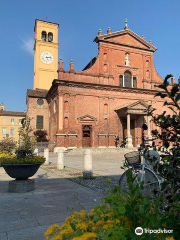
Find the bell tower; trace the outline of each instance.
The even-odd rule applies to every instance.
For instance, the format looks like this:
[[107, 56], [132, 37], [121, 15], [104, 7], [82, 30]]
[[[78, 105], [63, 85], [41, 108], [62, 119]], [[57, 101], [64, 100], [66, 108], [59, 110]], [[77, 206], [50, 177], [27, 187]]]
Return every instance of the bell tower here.
[[49, 90], [51, 86], [53, 80], [58, 78], [57, 69], [58, 71], [58, 32], [59, 24], [49, 22], [40, 20], [36, 20], [35, 22], [35, 26], [34, 30], [35, 34], [34, 55], [34, 89], [38, 88], [39, 89], [45, 89]]

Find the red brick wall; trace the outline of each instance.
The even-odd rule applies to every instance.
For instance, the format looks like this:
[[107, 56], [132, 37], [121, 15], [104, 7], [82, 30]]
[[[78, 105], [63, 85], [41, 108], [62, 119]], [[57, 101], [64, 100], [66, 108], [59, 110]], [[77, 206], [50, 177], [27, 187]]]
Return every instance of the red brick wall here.
[[[64, 112], [63, 116], [64, 126], [63, 130], [58, 133], [62, 135], [57, 137], [57, 146], [62, 146], [63, 144], [67, 147], [82, 147], [82, 125], [92, 125], [92, 147], [105, 146], [115, 146], [115, 138], [118, 134], [122, 141], [123, 135], [123, 131], [122, 122], [119, 116], [114, 110], [118, 108], [137, 101], [141, 100], [148, 104], [151, 104], [157, 108], [156, 112], [162, 111], [163, 101], [159, 98], [154, 98], [154, 92], [148, 92], [138, 91], [134, 89], [127, 89], [123, 91], [102, 90], [98, 90], [94, 88], [85, 88], [75, 87], [59, 86], [59, 95], [63, 95]], [[50, 103], [50, 113], [51, 111], [50, 120], [50, 124], [52, 127], [50, 131], [50, 138], [54, 141], [56, 132], [58, 132], [57, 121], [58, 114], [52, 114], [52, 105], [55, 98], [51, 98]], [[142, 132], [141, 128], [143, 121], [147, 121], [146, 116], [139, 118], [136, 122], [136, 127], [135, 131], [136, 141], [136, 145], [141, 143]], [[87, 115], [93, 118], [87, 121], [84, 119], [79, 120], [82, 117]], [[67, 118], [68, 118], [68, 123], [65, 122]], [[126, 121], [126, 116], [124, 116], [124, 120]], [[73, 135], [70, 134], [77, 134], [77, 136]], [[58, 94], [54, 97], [57, 98]]]
[[46, 130], [49, 135], [49, 109], [48, 104], [46, 99], [42, 99], [44, 100], [44, 104], [41, 106], [40, 107], [37, 103], [38, 98], [31, 97], [27, 97], [27, 116], [31, 118], [31, 125], [33, 128], [35, 132], [36, 128], [36, 116], [39, 115], [43, 116], [44, 118], [44, 130]]

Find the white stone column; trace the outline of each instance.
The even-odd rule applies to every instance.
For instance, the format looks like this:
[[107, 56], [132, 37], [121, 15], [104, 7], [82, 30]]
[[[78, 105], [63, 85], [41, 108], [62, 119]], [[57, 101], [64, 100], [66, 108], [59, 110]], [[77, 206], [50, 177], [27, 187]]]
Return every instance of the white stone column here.
[[131, 78], [131, 82], [132, 88], [134, 88], [133, 79], [133, 75]]
[[86, 179], [91, 179], [93, 175], [92, 168], [92, 153], [91, 149], [86, 149], [84, 152], [84, 165], [83, 178]]
[[46, 148], [44, 150], [44, 155], [45, 159], [46, 159], [44, 164], [47, 165], [49, 165], [49, 150], [50, 149]]
[[149, 114], [147, 117], [147, 123], [148, 129], [147, 136], [148, 144], [152, 144], [152, 140], [151, 129], [151, 117]]
[[57, 165], [57, 169], [61, 170], [64, 169], [64, 150], [63, 149], [59, 149], [58, 152], [58, 158]]
[[34, 153], [34, 154], [38, 156], [39, 150], [38, 152], [38, 148], [35, 148]]
[[125, 87], [124, 78], [124, 74], [123, 77], [123, 87]]
[[126, 148], [130, 148], [133, 147], [132, 142], [132, 137], [130, 133], [130, 114], [127, 114], [127, 129], [126, 144]]

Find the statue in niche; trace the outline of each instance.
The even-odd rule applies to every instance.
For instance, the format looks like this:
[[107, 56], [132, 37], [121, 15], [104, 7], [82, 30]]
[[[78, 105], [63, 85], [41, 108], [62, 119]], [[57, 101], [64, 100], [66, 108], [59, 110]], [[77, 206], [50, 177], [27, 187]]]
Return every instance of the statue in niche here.
[[125, 56], [125, 66], [130, 66], [130, 60], [129, 53], [126, 53]]

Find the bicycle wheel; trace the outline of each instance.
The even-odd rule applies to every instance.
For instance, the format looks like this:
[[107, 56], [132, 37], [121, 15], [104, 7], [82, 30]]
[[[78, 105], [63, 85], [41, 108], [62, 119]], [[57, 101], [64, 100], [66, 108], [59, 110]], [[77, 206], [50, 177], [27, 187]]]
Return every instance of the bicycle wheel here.
[[[149, 169], [145, 167], [144, 172], [143, 178], [142, 180], [144, 184], [144, 188], [140, 191], [146, 195], [151, 196], [153, 196], [155, 192], [159, 190], [159, 184], [158, 179], [154, 173]], [[135, 175], [136, 177], [136, 178], [133, 183], [135, 184], [133, 185], [140, 184], [142, 176], [142, 166], [140, 166], [140, 167], [132, 169], [132, 168], [129, 169], [122, 174], [120, 178], [119, 183], [120, 186], [122, 191], [124, 190], [128, 191], [129, 190], [128, 188], [127, 175], [126, 175], [128, 171], [131, 171], [134, 177]]]

